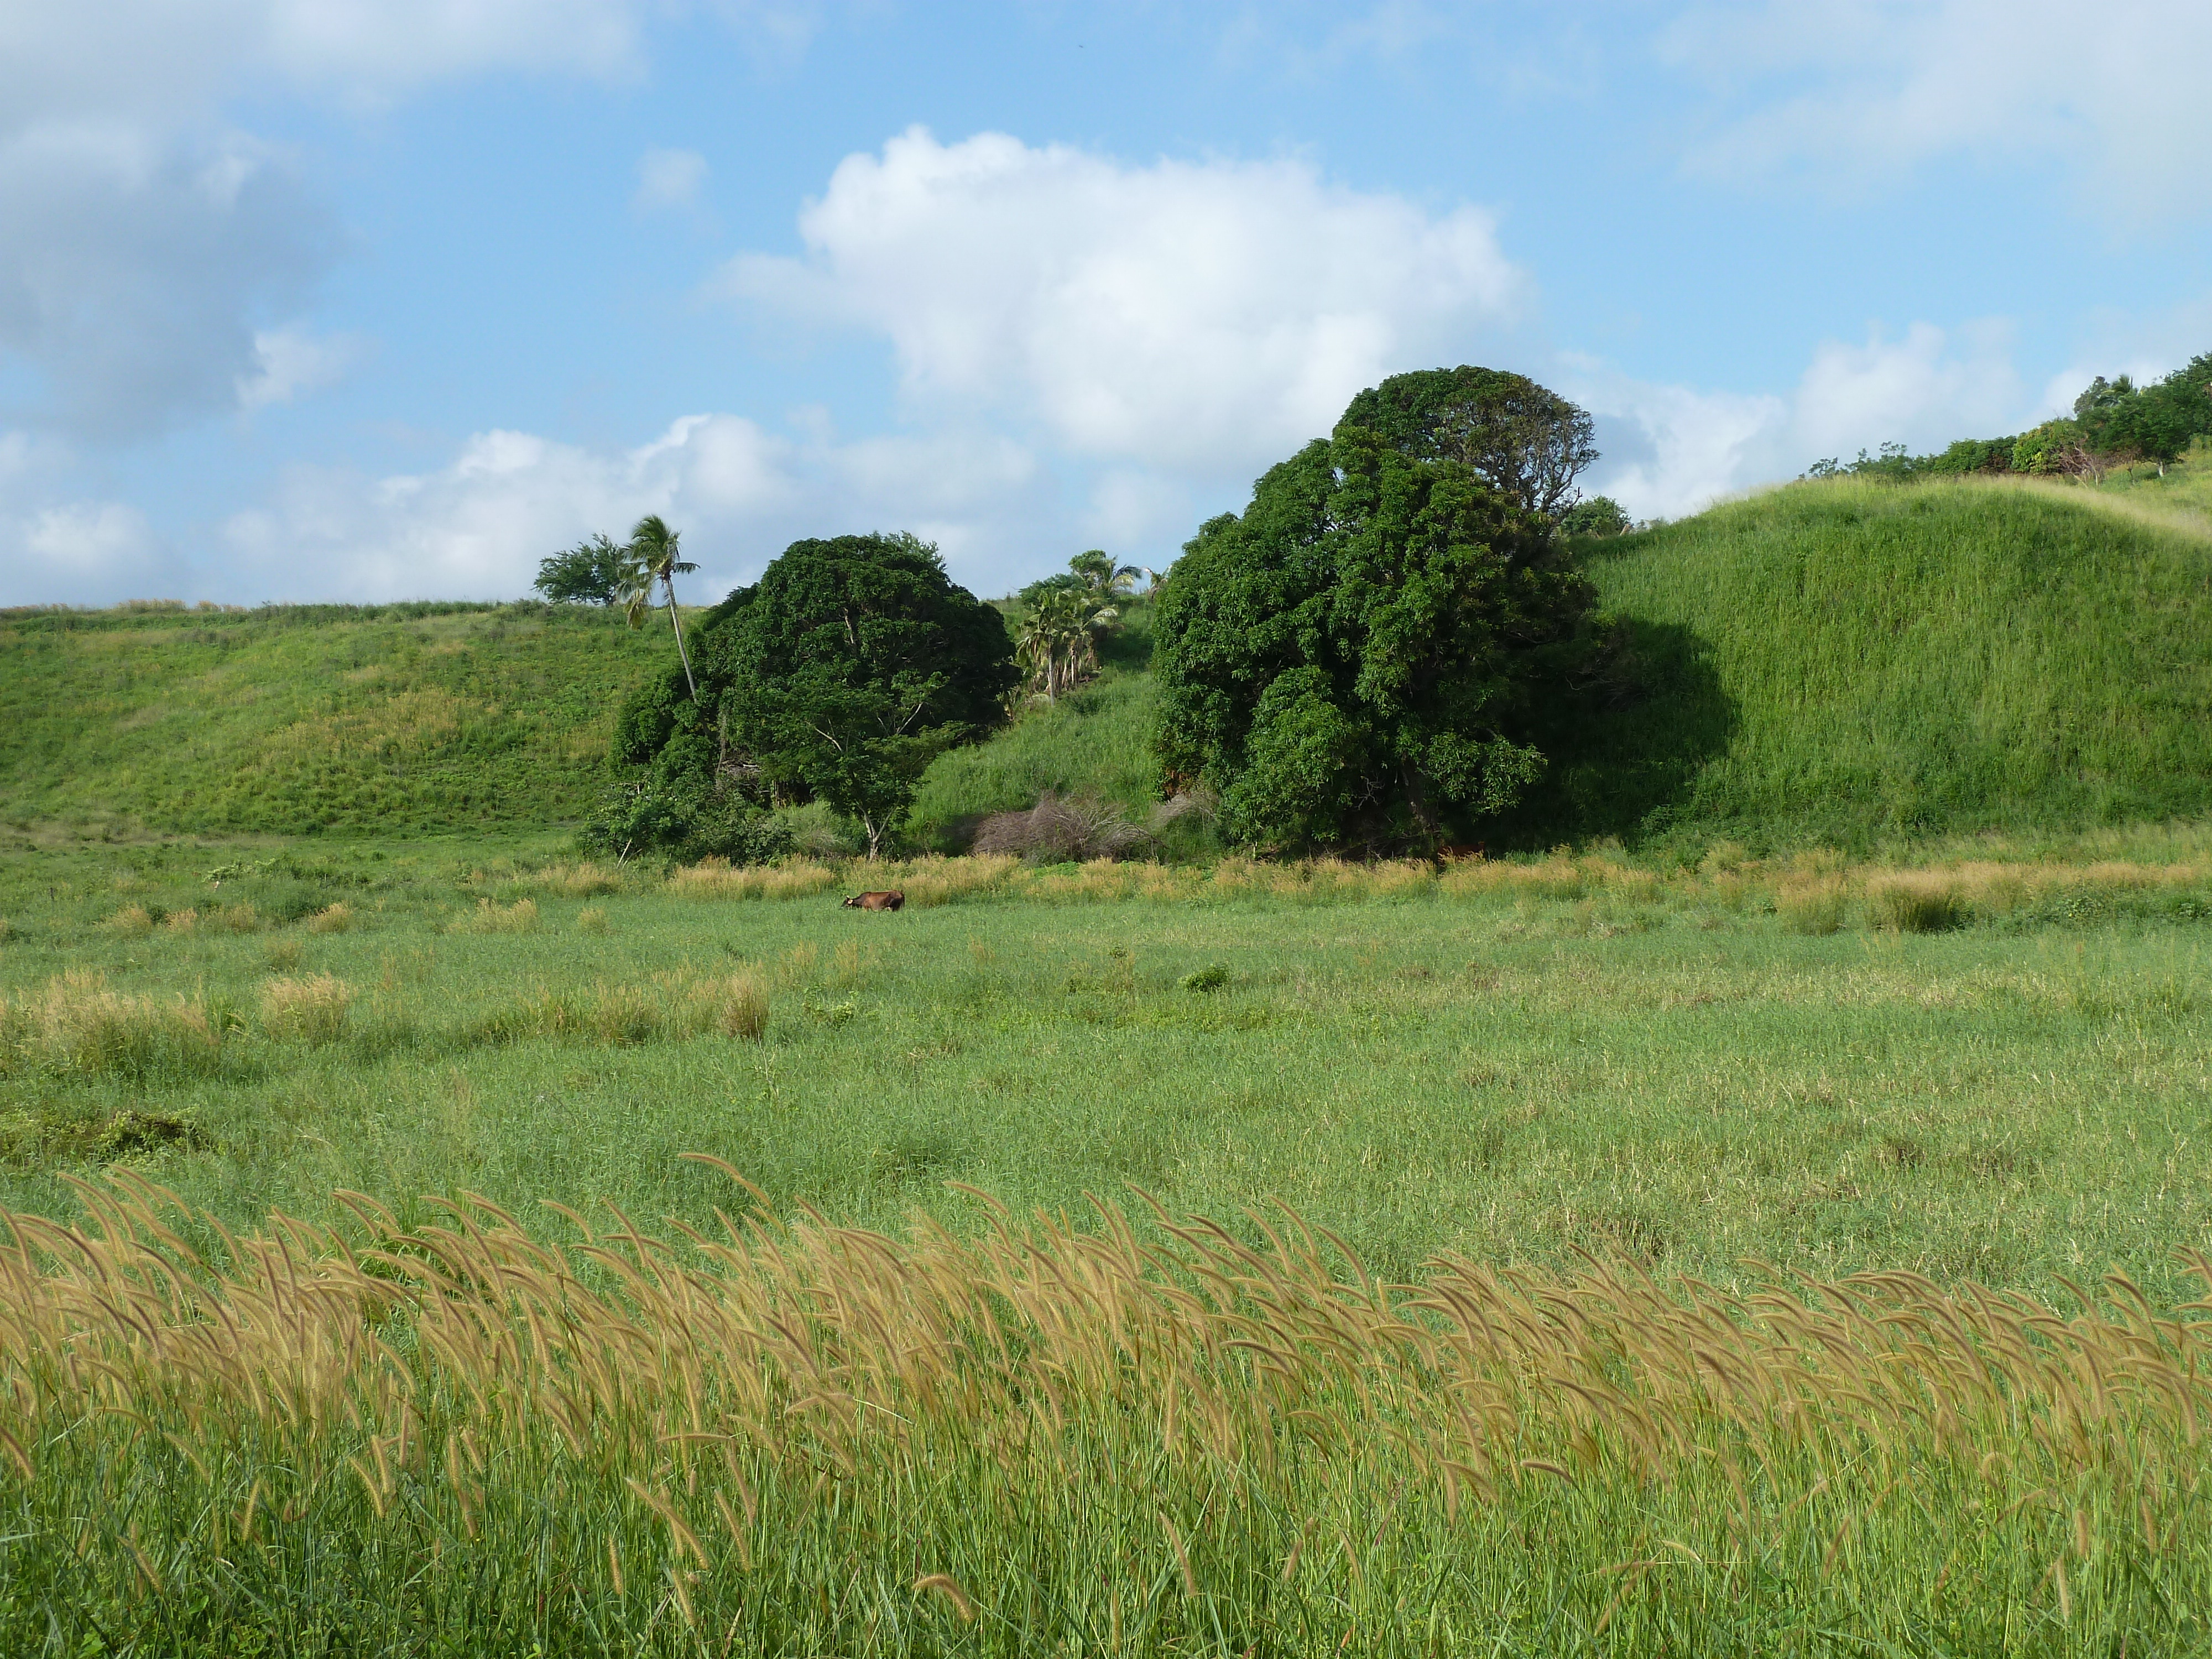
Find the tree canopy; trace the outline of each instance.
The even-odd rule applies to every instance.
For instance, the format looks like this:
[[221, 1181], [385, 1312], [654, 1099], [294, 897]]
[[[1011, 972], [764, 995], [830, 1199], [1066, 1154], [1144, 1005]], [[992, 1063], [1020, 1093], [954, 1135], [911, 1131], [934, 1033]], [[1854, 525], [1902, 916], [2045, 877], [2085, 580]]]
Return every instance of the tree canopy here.
[[706, 851], [714, 835], [745, 843], [748, 812], [819, 798], [860, 823], [874, 855], [903, 818], [921, 770], [944, 749], [980, 737], [1003, 718], [1004, 698], [1018, 680], [1003, 617], [951, 581], [933, 546], [908, 534], [876, 534], [796, 542], [767, 568], [757, 585], [736, 591], [699, 621], [693, 658], [699, 694], [691, 699], [681, 673], [667, 675], [635, 695], [617, 721], [616, 761], [644, 775], [635, 787], [660, 800], [690, 803], [679, 823], [655, 833]]
[[532, 587], [547, 600], [554, 603], [592, 604], [611, 607], [623, 603], [633, 586], [630, 580], [633, 561], [629, 550], [601, 533], [542, 561]]
[[1554, 520], [1576, 500], [1574, 479], [1597, 458], [1591, 416], [1567, 399], [1521, 374], [1470, 366], [1397, 374], [1357, 395], [1345, 411], [1343, 422], [1374, 432], [1382, 441], [1415, 460], [1452, 460], [1468, 467], [1480, 482], [1508, 497], [1526, 513]]
[[1368, 393], [1356, 398], [1331, 440], [1314, 442], [1262, 477], [1244, 514], [1211, 520], [1187, 547], [1159, 600], [1154, 659], [1163, 696], [1156, 745], [1170, 787], [1203, 781], [1219, 792], [1223, 830], [1232, 840], [1271, 850], [1351, 845], [1377, 848], [1460, 839], [1517, 801], [1547, 763], [1529, 737], [1539, 702], [1566, 687], [1598, 645], [1594, 591], [1553, 537], [1550, 522], [1462, 459], [1456, 447], [1401, 421], [1389, 432], [1362, 423], [1362, 416], [1402, 414], [1408, 404]]

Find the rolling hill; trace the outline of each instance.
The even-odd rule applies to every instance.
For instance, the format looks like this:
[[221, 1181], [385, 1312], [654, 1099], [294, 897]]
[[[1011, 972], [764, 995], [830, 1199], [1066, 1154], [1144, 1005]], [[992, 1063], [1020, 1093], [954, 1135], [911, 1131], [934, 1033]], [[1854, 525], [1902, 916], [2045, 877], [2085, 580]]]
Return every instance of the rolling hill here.
[[[1759, 848], [1820, 841], [1843, 845], [2000, 828], [2055, 830], [2212, 813], [2212, 537], [2122, 497], [1999, 480], [1896, 484], [1850, 480], [1786, 487], [1636, 535], [1583, 544], [1604, 603], [1631, 630], [1636, 693], [1594, 719], [1577, 710], [1551, 734], [1552, 775], [1492, 846], [1726, 836]], [[13, 613], [0, 617], [0, 813], [11, 821], [120, 821], [167, 830], [393, 834], [547, 825], [580, 819], [597, 790], [611, 712], [629, 684], [666, 659], [666, 639], [598, 611], [520, 605]], [[1150, 784], [1147, 608], [1137, 606], [1100, 679], [976, 747], [944, 756], [923, 781], [912, 826], [918, 843], [950, 850], [977, 817], [1058, 789], [1141, 811]]]

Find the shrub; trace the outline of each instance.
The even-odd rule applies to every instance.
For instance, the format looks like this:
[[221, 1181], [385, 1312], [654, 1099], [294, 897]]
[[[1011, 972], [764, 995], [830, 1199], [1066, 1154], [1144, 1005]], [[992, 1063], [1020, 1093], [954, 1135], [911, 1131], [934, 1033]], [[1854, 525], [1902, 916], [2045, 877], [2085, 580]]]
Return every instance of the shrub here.
[[349, 1012], [356, 994], [351, 986], [327, 973], [301, 979], [276, 978], [264, 986], [261, 1000], [264, 1030], [270, 1036], [313, 1044], [333, 1042], [343, 1035]]
[[1060, 797], [1048, 791], [1030, 810], [1000, 812], [987, 817], [977, 829], [971, 850], [979, 856], [1012, 855], [1040, 865], [1128, 857], [1154, 839], [1148, 830], [1129, 823], [1115, 809], [1089, 799]]
[[1197, 993], [1210, 993], [1224, 988], [1230, 981], [1230, 969], [1224, 964], [1216, 963], [1184, 975], [1180, 982], [1184, 989]]

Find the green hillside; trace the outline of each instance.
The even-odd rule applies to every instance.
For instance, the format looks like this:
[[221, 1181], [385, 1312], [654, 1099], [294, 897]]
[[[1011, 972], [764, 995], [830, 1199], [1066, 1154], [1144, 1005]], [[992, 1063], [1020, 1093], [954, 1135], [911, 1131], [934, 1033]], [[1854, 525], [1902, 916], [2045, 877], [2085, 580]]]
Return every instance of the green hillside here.
[[[1728, 836], [1758, 847], [1818, 840], [1844, 845], [1993, 828], [2058, 830], [2212, 812], [2212, 538], [2148, 496], [1972, 479], [1906, 485], [1847, 480], [1788, 487], [1639, 535], [1584, 544], [1604, 604], [1632, 628], [1637, 694], [1627, 704], [1564, 720], [1547, 745], [1560, 763], [1493, 848], [1584, 839]], [[599, 786], [612, 708], [641, 674], [667, 663], [667, 636], [594, 610], [525, 606], [299, 607], [245, 612], [20, 612], [0, 617], [0, 812], [10, 820], [120, 820], [165, 830], [279, 832], [523, 829], [580, 819]], [[945, 755], [922, 781], [911, 829], [917, 845], [954, 851], [980, 814], [1028, 805], [1047, 788], [1143, 811], [1152, 784], [1149, 606], [1135, 605], [1098, 678], [978, 747]]]
[[298, 606], [234, 612], [132, 608], [100, 612], [21, 611], [0, 615], [0, 813], [9, 820], [124, 821], [163, 830], [227, 832], [406, 831], [540, 824], [582, 817], [600, 781], [614, 708], [623, 691], [673, 649], [666, 629], [632, 632], [617, 611], [526, 605]]
[[1761, 843], [1951, 833], [1996, 827], [2056, 829], [2212, 811], [2212, 539], [2083, 490], [1976, 480], [1901, 486], [1856, 481], [1790, 486], [1643, 534], [1586, 545], [1606, 606], [1632, 622], [1644, 699], [1587, 731], [1519, 827], [1523, 835], [1663, 832], [1672, 825], [1725, 830]]

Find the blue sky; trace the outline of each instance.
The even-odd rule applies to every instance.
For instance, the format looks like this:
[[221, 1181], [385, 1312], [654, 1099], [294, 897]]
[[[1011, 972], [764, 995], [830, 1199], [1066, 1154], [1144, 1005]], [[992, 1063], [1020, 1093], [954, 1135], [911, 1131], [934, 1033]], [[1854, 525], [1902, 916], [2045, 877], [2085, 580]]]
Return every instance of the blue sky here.
[[2212, 347], [2212, 6], [2121, 0], [2086, 15], [2045, 0], [1528, 5], [923, 5], [794, 0], [98, 0], [0, 14], [0, 603], [516, 597], [548, 552], [653, 510], [680, 526], [713, 598], [800, 536], [905, 527], [937, 539], [960, 580], [1003, 592], [1092, 544], [1153, 568], [1382, 374], [1463, 361], [1525, 371], [1591, 408], [1605, 455], [1586, 481], [1644, 515], [1679, 514], [1863, 447], [2017, 431], [2100, 373], [2159, 373]]

